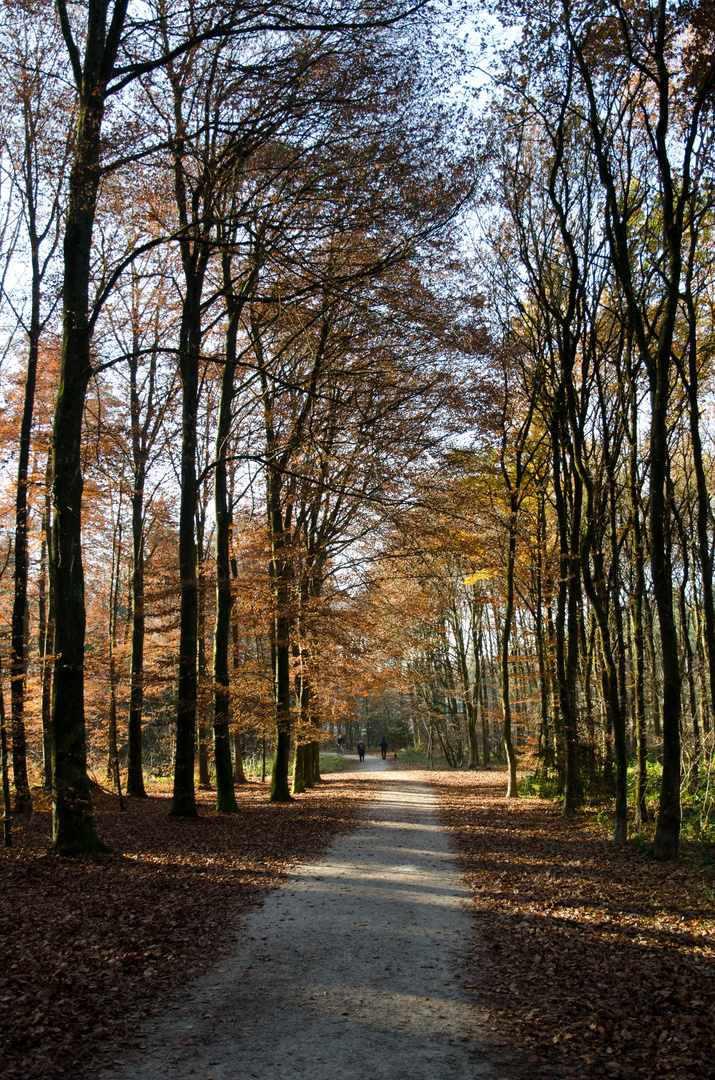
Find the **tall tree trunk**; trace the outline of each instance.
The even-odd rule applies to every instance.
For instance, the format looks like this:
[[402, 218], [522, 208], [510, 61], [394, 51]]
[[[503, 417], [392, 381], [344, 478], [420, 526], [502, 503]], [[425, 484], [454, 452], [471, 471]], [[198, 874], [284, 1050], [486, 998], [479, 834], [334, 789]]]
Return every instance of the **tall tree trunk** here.
[[650, 668], [650, 704], [655, 738], [662, 741], [661, 700], [658, 654], [656, 646], [654, 627], [654, 614], [647, 589], [643, 594], [643, 605], [646, 618], [645, 624]]
[[637, 756], [635, 802], [635, 824], [645, 824], [648, 820], [648, 811], [646, 797], [647, 775], [647, 735], [645, 711], [645, 644], [643, 614], [643, 601], [645, 593], [645, 549], [641, 516], [638, 477], [638, 425], [637, 392], [635, 378], [630, 378], [630, 419], [629, 488], [632, 532], [633, 536], [633, 557], [634, 579], [631, 599], [633, 635], [634, 671], [634, 697]]
[[198, 606], [197, 623], [198, 651], [197, 724], [198, 758], [198, 783], [201, 790], [211, 789], [209, 766], [209, 735], [207, 725], [208, 704], [207, 699], [208, 682], [206, 636], [206, 592], [204, 539], [205, 513], [203, 508], [197, 515]]
[[100, 146], [107, 78], [112, 71], [126, 12], [125, 3], [117, 0], [108, 30], [106, 2], [89, 1], [84, 61], [80, 58], [63, 1], [59, 5], [62, 27], [71, 57], [79, 101], [76, 147], [70, 176], [64, 245], [63, 320], [59, 386], [53, 422], [53, 519], [51, 558], [56, 613], [52, 705], [53, 809], [53, 845], [60, 853], [93, 852], [103, 847], [94, 828], [87, 765], [84, 690], [85, 605], [81, 537], [81, 513], [83, 486], [81, 454], [83, 417], [86, 392], [92, 372], [90, 349], [92, 329], [89, 317], [89, 289], [93, 229], [100, 176]]
[[710, 731], [710, 715], [708, 685], [709, 675], [706, 671], [707, 666], [705, 656], [705, 650], [703, 638], [703, 626], [700, 613], [701, 605], [700, 598], [696, 597], [694, 609], [696, 644], [696, 652], [698, 664], [698, 675], [701, 737], [703, 741], [702, 748], [704, 753], [705, 747], [704, 738]]
[[644, 645], [641, 584], [636, 581], [632, 604], [633, 641], [634, 651], [634, 697], [637, 752], [635, 803], [635, 824], [645, 824], [648, 820], [648, 813], [646, 797], [647, 777], [647, 735], [645, 713], [644, 682]]
[[[239, 721], [235, 719], [233, 732], [234, 752], [234, 784], [244, 784], [248, 782], [244, 771], [242, 739]], [[240, 644], [241, 640], [239, 622], [236, 607], [232, 604], [232, 614], [231, 623], [232, 627], [233, 663], [234, 674], [240, 670]], [[237, 579], [238, 573], [237, 560], [231, 556], [230, 564], [232, 577]], [[229, 547], [231, 542], [231, 530], [229, 536]]]
[[0, 655], [0, 770], [2, 783], [3, 803], [3, 831], [4, 847], [12, 847], [11, 822], [11, 804], [8, 765], [8, 750], [4, 690], [2, 672], [2, 659]]
[[108, 731], [107, 776], [114, 784], [121, 799], [121, 784], [119, 766], [117, 738], [117, 690], [119, 677], [116, 653], [117, 637], [117, 627], [119, 608], [119, 594], [122, 547], [121, 500], [120, 498], [113, 539], [108, 632], [109, 674]]
[[[133, 481], [131, 499], [132, 521], [132, 610], [129, 711], [128, 724], [127, 795], [136, 798], [147, 798], [144, 780], [142, 726], [144, 691], [145, 601], [144, 591], [145, 573], [144, 497], [147, 458], [146, 435], [147, 427], [140, 424], [140, 403], [137, 376], [139, 345], [138, 334], [135, 329], [133, 356], [129, 359]], [[153, 353], [151, 359], [150, 384], [153, 388], [153, 375], [156, 358]], [[147, 412], [151, 407], [151, 399], [147, 403]]]
[[537, 535], [537, 569], [536, 580], [537, 590], [535, 604], [535, 631], [537, 647], [540, 714], [537, 755], [540, 763], [540, 768], [546, 769], [553, 764], [551, 752], [549, 714], [548, 646], [544, 621], [544, 555], [545, 533], [545, 495], [540, 495], [538, 502]]
[[54, 606], [52, 585], [49, 575], [49, 566], [48, 557], [50, 541], [51, 517], [51, 453], [47, 460], [45, 479], [45, 498], [41, 529], [41, 544], [38, 616], [38, 655], [40, 674], [40, 693], [42, 732], [44, 789], [50, 793], [52, 789], [51, 693], [51, 655], [54, 637]]
[[[288, 577], [289, 569], [284, 556], [283, 521], [277, 522], [274, 505], [273, 522], [276, 532], [272, 528], [271, 544], [272, 548], [271, 571], [275, 609], [272, 621], [272, 642], [271, 651], [274, 687], [275, 748], [272, 773], [270, 798], [271, 802], [289, 801], [291, 797], [288, 784], [288, 773], [291, 730], [290, 715], [290, 619], [288, 611], [289, 593]], [[282, 517], [279, 505], [276, 514]]]
[[196, 817], [198, 813], [195, 796], [194, 775], [198, 680], [198, 583], [195, 520], [198, 492], [196, 465], [201, 329], [200, 307], [206, 256], [200, 257], [198, 267], [194, 265], [194, 250], [183, 253], [186, 288], [180, 336], [180, 369], [182, 392], [181, 481], [179, 522], [180, 617], [178, 698], [176, 709], [176, 740], [173, 796], [169, 813], [173, 816]]
[[291, 621], [289, 603], [291, 568], [286, 547], [286, 533], [290, 527], [290, 510], [286, 511], [286, 521], [284, 522], [280, 496], [281, 490], [280, 475], [269, 461], [266, 484], [267, 492], [268, 528], [271, 556], [269, 569], [273, 604], [271, 627], [271, 653], [275, 731], [275, 744], [270, 795], [270, 802], [285, 802], [291, 799], [288, 776], [291, 729], [290, 702], [290, 637]]
[[564, 787], [563, 816], [568, 819], [574, 816], [578, 800], [577, 724], [575, 710], [575, 691], [578, 657], [578, 585], [581, 581], [578, 571], [578, 539], [580, 528], [580, 498], [574, 500], [570, 530], [563, 481], [561, 445], [559, 439], [560, 421], [556, 416], [553, 421], [552, 439], [554, 486], [559, 533], [559, 559], [560, 569], [555, 626], [555, 660], [558, 689], [559, 715], [563, 743]]
[[512, 736], [512, 721], [509, 676], [509, 654], [514, 608], [514, 568], [515, 564], [518, 492], [511, 492], [510, 497], [509, 540], [506, 573], [506, 600], [501, 640], [500, 662], [501, 674], [501, 697], [503, 724], [503, 737], [507, 761], [508, 772], [506, 798], [517, 798], [517, 763]]
[[40, 307], [40, 289], [38, 251], [36, 242], [31, 249], [32, 271], [32, 307], [24, 401], [19, 441], [15, 507], [15, 538], [14, 597], [11, 621], [11, 660], [10, 664], [11, 700], [12, 755], [16, 813], [31, 813], [32, 801], [28, 780], [26, 738], [24, 718], [24, 707], [27, 665], [27, 648], [26, 631], [28, 572], [28, 478], [39, 341]]
[[[481, 641], [482, 637], [481, 622], [478, 612], [476, 585], [472, 584], [471, 593], [470, 629], [472, 650], [472, 658], [474, 670], [471, 695], [471, 703], [473, 728], [470, 732], [470, 762], [475, 761], [470, 767], [475, 767], [479, 766], [480, 748], [479, 750], [482, 703], [480, 688], [481, 684]], [[471, 741], [472, 737], [476, 745], [472, 748]]]
[[305, 780], [305, 760], [306, 744], [300, 742], [296, 742], [294, 752], [294, 764], [292, 786], [292, 790], [293, 794], [300, 794], [304, 793], [306, 789]]
[[[311, 666], [312, 656], [311, 651], [305, 640], [301, 640], [303, 628], [300, 624], [298, 635], [299, 642], [294, 646], [296, 658], [299, 662], [298, 671], [296, 678], [296, 693], [298, 705], [298, 715], [297, 732], [300, 736], [300, 762], [298, 762], [299, 743], [296, 738], [296, 763], [294, 767], [293, 794], [297, 792], [296, 777], [302, 778], [303, 791], [314, 787], [314, 760], [312, 735], [316, 725], [313, 714], [314, 694], [311, 679]], [[303, 582], [301, 586], [301, 618], [311, 591], [308, 582]]]
[[682, 683], [679, 658], [678, 638], [673, 609], [671, 543], [667, 525], [666, 486], [668, 471], [668, 434], [667, 405], [669, 393], [670, 353], [666, 356], [659, 356], [657, 370], [651, 380], [651, 478], [650, 501], [651, 565], [654, 597], [658, 614], [661, 644], [663, 680], [662, 698], [663, 738], [663, 771], [656, 831], [651, 851], [659, 859], [671, 859], [678, 855], [681, 815], [680, 792], [681, 758], [680, 736]]
[[[702, 443], [700, 431], [700, 404], [697, 335], [698, 320], [691, 287], [687, 291], [688, 325], [688, 376], [686, 388], [688, 399], [688, 414], [690, 426], [692, 457], [696, 480], [697, 496], [697, 513], [696, 522], [697, 548], [703, 598], [702, 606], [704, 619], [702, 638], [707, 656], [707, 669], [709, 681], [709, 707], [715, 716], [715, 600], [713, 593], [713, 566], [710, 523], [711, 509], [706, 472], [703, 460]], [[693, 258], [696, 246], [693, 240], [691, 260]], [[692, 267], [687, 277], [691, 282]]]
[[[216, 775], [217, 811], [234, 813], [238, 810], [233, 783], [229, 730], [230, 711], [229, 656], [232, 604], [230, 547], [232, 514], [229, 502], [227, 465], [227, 452], [230, 433], [232, 403], [234, 394], [236, 343], [240, 314], [240, 306], [229, 301], [229, 314], [226, 332], [226, 355], [222, 375], [218, 422], [216, 434], [214, 478], [216, 607], [213, 664], [214, 697], [213, 710], [214, 751]], [[231, 286], [230, 261], [224, 257], [224, 281], [229, 291]], [[242, 771], [240, 735], [236, 751], [236, 769]]]

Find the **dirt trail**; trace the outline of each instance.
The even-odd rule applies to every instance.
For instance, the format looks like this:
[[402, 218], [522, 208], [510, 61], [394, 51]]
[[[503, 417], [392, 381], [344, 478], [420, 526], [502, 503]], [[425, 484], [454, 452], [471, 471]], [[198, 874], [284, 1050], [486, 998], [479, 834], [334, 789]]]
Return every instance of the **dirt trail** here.
[[188, 999], [175, 1004], [146, 1039], [147, 1047], [118, 1069], [104, 1070], [101, 1077], [125, 1080], [171, 1077], [181, 1080], [242, 1080], [246, 1076], [277, 1080], [306, 1075], [315, 1080], [499, 1080], [499, 1071], [487, 1061], [480, 1035], [480, 1020], [459, 981], [466, 973], [462, 955], [473, 937], [473, 921], [463, 902], [468, 896], [435, 813], [436, 801], [428, 786], [390, 768], [391, 762], [369, 757], [360, 772], [375, 772], [381, 788], [364, 821], [352, 834], [336, 841], [319, 861], [293, 868], [285, 884], [238, 924], [236, 945], [210, 973], [190, 986]]

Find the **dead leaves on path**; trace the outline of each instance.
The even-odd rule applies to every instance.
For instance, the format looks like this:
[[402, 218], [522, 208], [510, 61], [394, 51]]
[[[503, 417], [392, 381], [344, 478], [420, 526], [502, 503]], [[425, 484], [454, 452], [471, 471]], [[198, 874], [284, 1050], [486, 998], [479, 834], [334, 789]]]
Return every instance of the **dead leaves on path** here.
[[253, 784], [238, 789], [239, 815], [216, 815], [212, 809], [213, 795], [201, 793], [199, 821], [168, 818], [168, 791], [146, 800], [128, 800], [126, 813], [119, 813], [115, 797], [101, 793], [96, 800], [96, 824], [100, 837], [123, 853], [92, 859], [63, 859], [49, 852], [50, 820], [47, 810], [15, 821], [14, 848], [0, 850], [0, 1074], [6, 1080], [52, 1080], [77, 1076], [120, 1055], [127, 1045], [139, 1045], [141, 1020], [161, 1012], [165, 1001], [235, 940], [235, 915], [256, 903], [279, 881], [289, 862], [316, 856], [335, 835], [353, 827], [363, 801], [374, 796], [375, 784], [336, 774], [313, 791], [285, 805], [269, 805], [267, 785]]
[[488, 772], [431, 774], [439, 789], [443, 818], [455, 837], [478, 914], [474, 965], [479, 974], [479, 998], [489, 1002], [497, 1040], [515, 1046], [525, 1062], [524, 1076], [551, 1075], [576, 1080], [646, 1080], [662, 1076], [692, 1080], [715, 1078], [715, 916], [713, 871], [702, 865], [703, 852], [686, 846], [678, 865], [656, 864], [630, 846], [614, 846], [592, 814], [582, 814], [573, 825], [565, 825], [555, 804], [529, 799], [506, 803], [501, 777]]

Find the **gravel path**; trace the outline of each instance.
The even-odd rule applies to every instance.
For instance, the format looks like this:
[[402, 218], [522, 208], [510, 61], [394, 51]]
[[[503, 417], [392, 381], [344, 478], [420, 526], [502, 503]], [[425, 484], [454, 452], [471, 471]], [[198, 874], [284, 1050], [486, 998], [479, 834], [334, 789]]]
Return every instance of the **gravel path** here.
[[465, 977], [461, 955], [473, 936], [472, 919], [462, 902], [468, 895], [435, 812], [435, 799], [427, 785], [410, 779], [410, 773], [390, 771], [391, 762], [369, 757], [359, 772], [375, 771], [381, 788], [364, 821], [353, 833], [336, 841], [318, 862], [294, 867], [285, 884], [239, 924], [236, 947], [216, 968], [189, 988], [189, 1000], [176, 1004], [146, 1038], [147, 1049], [122, 1067], [101, 1074], [108, 1079], [143, 1080], [167, 1077], [202, 1080], [282, 1080], [304, 1076], [317, 1080], [499, 1080], [499, 1072], [486, 1059], [481, 1044], [479, 1018], [456, 977]]

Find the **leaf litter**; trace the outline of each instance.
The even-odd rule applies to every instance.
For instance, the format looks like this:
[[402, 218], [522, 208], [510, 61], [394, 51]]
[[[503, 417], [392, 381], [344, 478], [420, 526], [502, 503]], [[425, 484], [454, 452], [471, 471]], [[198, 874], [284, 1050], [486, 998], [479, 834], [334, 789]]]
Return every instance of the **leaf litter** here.
[[708, 869], [703, 845], [683, 843], [681, 859], [673, 865], [654, 862], [632, 844], [614, 845], [594, 810], [581, 812], [571, 824], [564, 821], [555, 803], [536, 799], [504, 800], [504, 777], [493, 771], [428, 773], [439, 792], [442, 820], [452, 833], [473, 899], [477, 937], [471, 958], [480, 1005], [488, 1006], [493, 1043], [520, 1047], [526, 1077], [536, 1065], [566, 1080], [650, 1080], [655, 1077], [715, 1079], [715, 912], [712, 864]]
[[374, 796], [374, 783], [333, 773], [314, 790], [286, 804], [269, 804], [267, 784], [253, 783], [237, 788], [238, 814], [215, 814], [213, 794], [198, 792], [199, 819], [168, 818], [170, 794], [167, 788], [147, 799], [126, 799], [126, 812], [120, 812], [117, 798], [101, 789], [94, 794], [96, 831], [119, 853], [65, 860], [50, 851], [51, 827], [49, 806], [13, 821], [13, 848], [0, 848], [0, 1074], [6, 1080], [58, 1080], [79, 1075], [121, 1059], [125, 1047], [142, 1049], [144, 1022], [162, 1013], [181, 987], [203, 972], [235, 942], [235, 917], [259, 903], [281, 881], [290, 864], [319, 855], [332, 839], [357, 824], [362, 806]]
[[[520, 1068], [503, 1061], [503, 1071], [515, 1077], [552, 1076], [561, 1080], [715, 1079], [715, 911], [712, 870], [703, 864], [703, 848], [685, 844], [678, 864], [655, 864], [631, 845], [613, 845], [593, 812], [584, 812], [567, 825], [553, 803], [534, 799], [504, 800], [502, 775], [495, 771], [423, 773], [439, 793], [443, 824], [450, 830], [474, 901], [475, 939], [466, 949], [462, 987], [475, 995], [487, 1039], [498, 1056], [501, 1047], [518, 1048]], [[8, 1080], [59, 1080], [120, 1062], [124, 1049], [142, 1049], [148, 1024], [174, 1002], [185, 983], [204, 972], [235, 942], [235, 916], [261, 902], [268, 890], [279, 884], [290, 864], [319, 855], [335, 836], [352, 829], [375, 792], [373, 778], [333, 774], [314, 790], [286, 805], [269, 805], [266, 784], [238, 788], [239, 815], [215, 815], [211, 793], [199, 793], [199, 820], [168, 818], [168, 789], [146, 800], [130, 800], [121, 814], [115, 797], [101, 790], [95, 797], [97, 829], [121, 853], [96, 859], [61, 859], [49, 851], [50, 820], [47, 808], [15, 823], [14, 848], [0, 850], [0, 1073]]]

